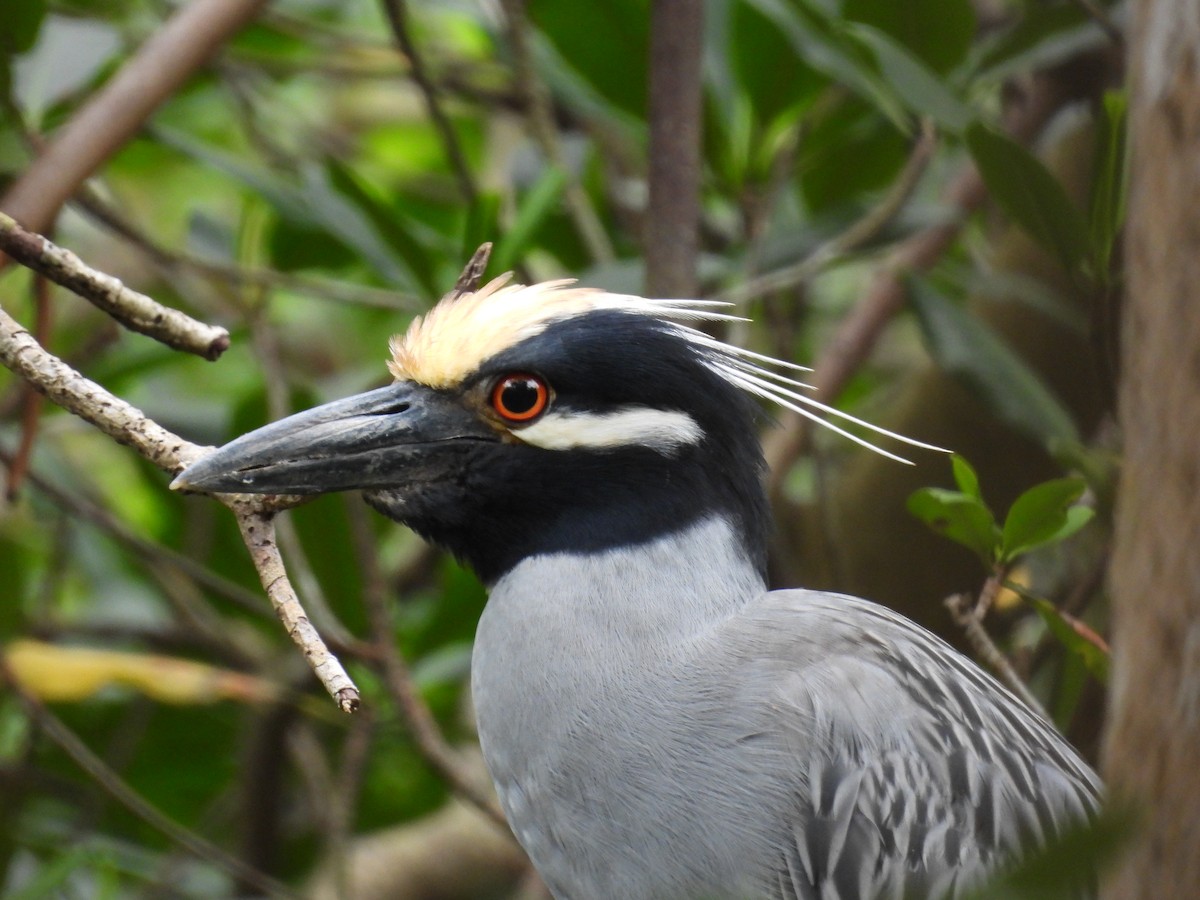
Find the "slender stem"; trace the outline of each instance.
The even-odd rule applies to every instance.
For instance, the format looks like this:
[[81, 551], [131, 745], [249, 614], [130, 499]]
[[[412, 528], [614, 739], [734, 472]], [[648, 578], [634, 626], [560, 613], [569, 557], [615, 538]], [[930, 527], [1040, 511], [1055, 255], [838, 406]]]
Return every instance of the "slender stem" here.
[[977, 601], [966, 594], [956, 594], [946, 598], [945, 603], [956, 624], [960, 626], [979, 660], [991, 668], [1008, 688], [1028, 706], [1048, 721], [1050, 717], [1016, 672], [1011, 663], [990, 637], [983, 625], [982, 621], [987, 610], [1003, 583], [1004, 573], [997, 573], [987, 579]]
[[243, 499], [231, 501], [241, 534], [254, 562], [264, 589], [287, 633], [301, 650], [313, 671], [343, 712], [352, 713], [360, 707], [360, 697], [358, 690], [335, 655], [331, 653], [309, 620], [287, 576], [275, 537], [273, 513], [264, 513], [257, 505]]
[[925, 120], [919, 137], [904, 166], [884, 197], [874, 206], [842, 232], [822, 244], [806, 257], [795, 264], [763, 274], [720, 294], [718, 298], [742, 305], [759, 296], [796, 287], [812, 278], [833, 261], [862, 246], [874, 238], [896, 215], [910, 198], [933, 156], [937, 143], [937, 135], [930, 122]]
[[451, 123], [443, 108], [435, 86], [426, 69], [424, 61], [413, 40], [408, 25], [408, 10], [406, 0], [383, 0], [383, 6], [397, 44], [408, 59], [412, 79], [423, 97], [432, 122], [442, 138], [443, 146], [454, 170], [464, 197], [472, 206], [477, 202], [478, 192], [459, 141]]
[[151, 298], [125, 287], [118, 279], [87, 266], [73, 252], [57, 246], [41, 235], [25, 230], [10, 216], [0, 213], [0, 249], [14, 259], [92, 303], [128, 328], [151, 337], [175, 349], [191, 352], [211, 360], [216, 359], [229, 347], [230, 339], [227, 330], [199, 322], [179, 311], [162, 305]]

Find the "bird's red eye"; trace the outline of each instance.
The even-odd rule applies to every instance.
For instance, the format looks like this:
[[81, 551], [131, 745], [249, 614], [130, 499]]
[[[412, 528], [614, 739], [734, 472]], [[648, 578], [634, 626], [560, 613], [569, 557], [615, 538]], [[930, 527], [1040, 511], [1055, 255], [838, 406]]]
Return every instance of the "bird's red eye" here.
[[537, 417], [546, 409], [549, 399], [549, 390], [545, 382], [536, 376], [522, 373], [504, 376], [492, 387], [491, 402], [494, 409], [502, 418], [512, 422], [527, 422]]

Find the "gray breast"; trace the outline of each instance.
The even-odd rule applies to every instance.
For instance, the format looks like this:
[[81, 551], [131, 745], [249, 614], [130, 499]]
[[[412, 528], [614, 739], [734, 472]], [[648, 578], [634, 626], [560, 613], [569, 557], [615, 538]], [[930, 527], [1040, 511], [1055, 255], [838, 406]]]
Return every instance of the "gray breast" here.
[[[636, 566], [661, 580], [634, 593], [603, 585], [624, 584], [601, 570], [629, 565], [615, 556], [527, 560], [494, 591], [479, 631], [472, 675], [484, 753], [515, 832], [557, 897], [586, 900], [713, 897], [843, 900], [957, 894], [1031, 843], [1039, 843], [1095, 811], [1100, 784], [1055, 731], [942, 642], [898, 616], [865, 601], [808, 591], [762, 593], [752, 572], [723, 582], [688, 554], [686, 542]], [[635, 598], [668, 594], [681, 586], [713, 598], [691, 619], [669, 604], [636, 605]], [[713, 546], [712, 533], [695, 545]]]

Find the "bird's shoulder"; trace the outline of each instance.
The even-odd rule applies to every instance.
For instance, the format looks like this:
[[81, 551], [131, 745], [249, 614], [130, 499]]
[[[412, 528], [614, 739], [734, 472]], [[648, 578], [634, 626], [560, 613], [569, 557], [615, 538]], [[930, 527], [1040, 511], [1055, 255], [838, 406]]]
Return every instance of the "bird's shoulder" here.
[[741, 701], [762, 712], [758, 719], [749, 718], [743, 740], [777, 757], [776, 766], [791, 765], [792, 798], [782, 810], [772, 891], [780, 898], [950, 896], [1031, 845], [1040, 845], [1094, 814], [1101, 789], [1095, 774], [1051, 726], [970, 661], [925, 629], [884, 607], [857, 598], [814, 591], [793, 590], [766, 593], [722, 626], [721, 645], [740, 648], [730, 662], [740, 670], [728, 683], [745, 686]]

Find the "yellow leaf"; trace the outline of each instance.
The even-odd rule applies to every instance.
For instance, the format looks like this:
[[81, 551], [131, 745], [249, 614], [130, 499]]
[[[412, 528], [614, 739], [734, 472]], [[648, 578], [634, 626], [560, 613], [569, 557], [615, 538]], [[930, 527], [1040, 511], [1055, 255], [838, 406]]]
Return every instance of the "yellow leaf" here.
[[77, 702], [91, 697], [107, 687], [119, 685], [135, 689], [160, 702], [176, 704], [205, 704], [227, 699], [243, 702], [267, 702], [280, 694], [275, 684], [253, 676], [169, 656], [65, 646], [30, 640], [18, 640], [10, 643], [4, 652], [7, 664], [25, 690], [47, 702]]

